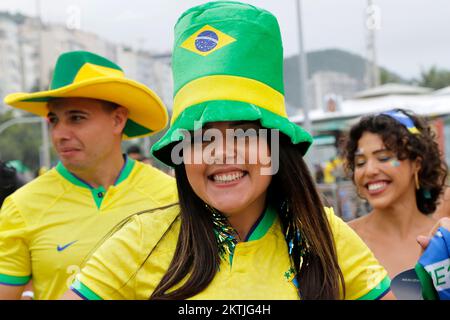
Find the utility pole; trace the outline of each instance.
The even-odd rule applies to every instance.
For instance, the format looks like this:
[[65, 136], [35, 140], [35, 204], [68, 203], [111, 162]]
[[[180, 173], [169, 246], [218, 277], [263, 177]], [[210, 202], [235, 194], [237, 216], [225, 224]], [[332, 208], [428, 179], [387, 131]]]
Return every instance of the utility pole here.
[[[44, 77], [43, 62], [43, 48], [42, 41], [43, 25], [41, 15], [41, 11], [40, 0], [36, 0], [36, 11], [38, 27], [38, 51], [39, 61], [38, 59], [39, 67], [39, 74], [38, 89], [43, 91], [43, 81]], [[42, 118], [41, 121], [42, 143], [40, 155], [40, 167], [50, 168], [51, 165], [50, 156], [49, 135], [47, 122], [45, 118]]]
[[300, 104], [303, 109], [304, 119], [303, 123], [303, 127], [309, 132], [311, 132], [311, 123], [309, 117], [309, 110], [306, 87], [307, 83], [307, 75], [308, 71], [306, 58], [306, 54], [304, 50], [303, 41], [303, 32], [301, 14], [301, 0], [296, 0], [297, 11], [298, 33], [299, 54], [298, 55], [298, 68], [300, 84]]
[[[296, 0], [298, 29], [298, 40], [299, 48], [298, 61], [298, 65], [300, 93], [300, 104], [303, 109], [303, 120], [302, 127], [312, 135], [312, 127], [309, 115], [309, 109], [307, 93], [308, 68], [307, 65], [306, 54], [304, 50], [303, 41], [303, 33], [301, 13], [301, 0]], [[311, 146], [307, 155], [308, 158], [313, 159], [313, 146]]]
[[381, 18], [380, 9], [377, 5], [374, 4], [373, 0], [367, 0], [366, 17], [365, 24], [367, 32], [367, 48], [366, 71], [366, 84], [368, 88], [375, 87], [380, 85], [380, 80], [379, 69], [377, 63], [376, 38], [376, 31], [380, 29], [380, 22]]

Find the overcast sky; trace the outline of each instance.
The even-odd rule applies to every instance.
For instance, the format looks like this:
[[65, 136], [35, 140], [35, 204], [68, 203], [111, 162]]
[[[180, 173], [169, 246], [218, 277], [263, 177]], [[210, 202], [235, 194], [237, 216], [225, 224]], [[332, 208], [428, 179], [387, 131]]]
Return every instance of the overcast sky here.
[[[173, 38], [173, 27], [178, 17], [188, 8], [205, 2], [199, 0], [41, 0], [42, 19], [46, 22], [80, 25], [81, 29], [96, 33], [109, 40], [157, 52], [166, 52], [171, 50]], [[407, 78], [418, 77], [422, 69], [435, 65], [450, 70], [450, 0], [373, 0], [379, 11], [379, 28], [376, 34], [377, 55], [379, 64]], [[365, 42], [367, 18], [366, 14], [367, 0], [302, 0], [302, 7], [304, 46], [307, 51], [331, 48], [339, 48], [366, 56]], [[298, 35], [295, 0], [247, 0], [247, 2], [271, 11], [279, 19], [284, 45], [285, 57], [298, 53]], [[0, 10], [36, 15], [35, 0], [0, 0]]]

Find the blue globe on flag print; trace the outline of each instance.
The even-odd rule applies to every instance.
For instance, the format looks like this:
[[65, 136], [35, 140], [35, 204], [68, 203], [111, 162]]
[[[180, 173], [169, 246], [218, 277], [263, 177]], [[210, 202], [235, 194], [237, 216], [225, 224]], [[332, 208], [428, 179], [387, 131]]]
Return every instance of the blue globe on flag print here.
[[202, 52], [207, 52], [212, 50], [217, 46], [218, 42], [218, 36], [215, 32], [208, 30], [202, 32], [197, 36], [195, 42], [196, 49]]

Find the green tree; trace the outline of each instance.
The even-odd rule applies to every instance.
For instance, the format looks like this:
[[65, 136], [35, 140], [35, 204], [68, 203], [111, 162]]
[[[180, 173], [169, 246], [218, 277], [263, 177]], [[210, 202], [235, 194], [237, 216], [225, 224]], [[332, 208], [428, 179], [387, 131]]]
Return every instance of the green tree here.
[[437, 90], [445, 87], [450, 86], [450, 70], [441, 69], [435, 66], [431, 66], [428, 70], [422, 70], [420, 80], [419, 78], [418, 84], [422, 86], [432, 88]]
[[384, 68], [379, 68], [380, 78], [380, 84], [382, 85], [388, 83], [405, 83], [405, 80], [404, 80], [400, 77]]
[[[28, 123], [24, 124], [19, 124], [13, 125], [0, 133], [0, 159], [3, 161], [16, 160], [20, 160], [29, 168], [34, 171], [39, 168], [39, 163], [40, 147], [42, 143], [40, 124], [36, 123]], [[14, 116], [12, 111], [9, 111], [0, 116], [0, 124], [1, 124], [15, 117]], [[23, 115], [28, 117], [33, 115]]]

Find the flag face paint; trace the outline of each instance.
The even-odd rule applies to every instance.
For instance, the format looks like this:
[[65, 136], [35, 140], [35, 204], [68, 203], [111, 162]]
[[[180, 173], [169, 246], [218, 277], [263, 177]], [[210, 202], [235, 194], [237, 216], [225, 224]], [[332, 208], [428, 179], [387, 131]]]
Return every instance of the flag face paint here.
[[392, 160], [390, 161], [392, 162], [390, 162], [393, 167], [398, 167], [400, 166], [400, 162], [396, 159]]

